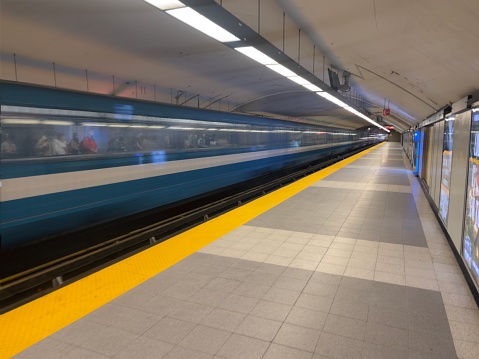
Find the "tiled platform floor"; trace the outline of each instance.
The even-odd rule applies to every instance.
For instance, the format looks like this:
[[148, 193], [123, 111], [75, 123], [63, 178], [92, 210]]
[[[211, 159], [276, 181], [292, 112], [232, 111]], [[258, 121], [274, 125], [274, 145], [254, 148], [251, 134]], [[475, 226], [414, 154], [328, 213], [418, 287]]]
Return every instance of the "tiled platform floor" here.
[[451, 251], [417, 182], [405, 166], [403, 151], [398, 144], [388, 143], [223, 237], [96, 311], [20, 353], [16, 358], [210, 358], [321, 359], [374, 358], [479, 358], [479, 312]]

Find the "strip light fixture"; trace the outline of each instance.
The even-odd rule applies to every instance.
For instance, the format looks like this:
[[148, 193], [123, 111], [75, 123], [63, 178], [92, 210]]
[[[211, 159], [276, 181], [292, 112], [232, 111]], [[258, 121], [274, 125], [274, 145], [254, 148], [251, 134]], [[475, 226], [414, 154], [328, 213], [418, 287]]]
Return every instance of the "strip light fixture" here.
[[[239, 38], [188, 6], [177, 0], [143, 0], [174, 17], [188, 25], [209, 36], [223, 43], [241, 41]], [[261, 64], [304, 87], [309, 90], [314, 92], [333, 103], [362, 118], [387, 132], [391, 132], [385, 128], [358, 111], [349, 106], [344, 102], [303, 78], [252, 46], [240, 46], [233, 49], [247, 56]]]
[[240, 41], [240, 39], [210, 20], [193, 9], [187, 6], [181, 2], [176, 0], [143, 0], [145, 1], [192, 27], [205, 34], [223, 43], [228, 42]]

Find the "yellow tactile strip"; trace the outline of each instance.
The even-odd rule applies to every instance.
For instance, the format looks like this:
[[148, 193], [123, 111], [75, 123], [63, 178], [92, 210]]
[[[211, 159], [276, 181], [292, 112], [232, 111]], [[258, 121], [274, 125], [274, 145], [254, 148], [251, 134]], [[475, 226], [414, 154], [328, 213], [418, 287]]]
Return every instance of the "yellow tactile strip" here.
[[70, 324], [100, 307], [210, 243], [299, 192], [373, 150], [376, 146], [302, 179], [200, 225], [168, 240], [66, 286], [0, 316], [0, 358], [9, 358], [55, 332]]

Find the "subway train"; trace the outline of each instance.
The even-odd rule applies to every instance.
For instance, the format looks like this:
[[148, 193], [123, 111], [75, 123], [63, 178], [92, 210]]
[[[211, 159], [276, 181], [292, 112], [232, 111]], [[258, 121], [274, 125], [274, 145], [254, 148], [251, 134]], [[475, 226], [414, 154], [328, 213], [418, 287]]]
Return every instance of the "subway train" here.
[[282, 169], [299, 165], [382, 141], [384, 135], [317, 126], [299, 122], [169, 105], [155, 102], [73, 91], [2, 81], [0, 85], [1, 103], [1, 250], [5, 251], [79, 229], [129, 216], [196, 197]]

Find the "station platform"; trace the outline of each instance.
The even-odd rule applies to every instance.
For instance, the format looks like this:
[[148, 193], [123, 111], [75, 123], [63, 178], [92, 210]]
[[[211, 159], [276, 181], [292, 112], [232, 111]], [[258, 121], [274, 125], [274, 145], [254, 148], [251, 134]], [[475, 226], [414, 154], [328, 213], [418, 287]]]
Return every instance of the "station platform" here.
[[191, 230], [5, 314], [0, 317], [0, 357], [66, 359], [87, 358], [246, 359], [407, 358], [479, 358], [479, 311], [455, 258], [417, 180], [408, 167], [403, 150], [398, 143], [384, 143], [211, 220]]

